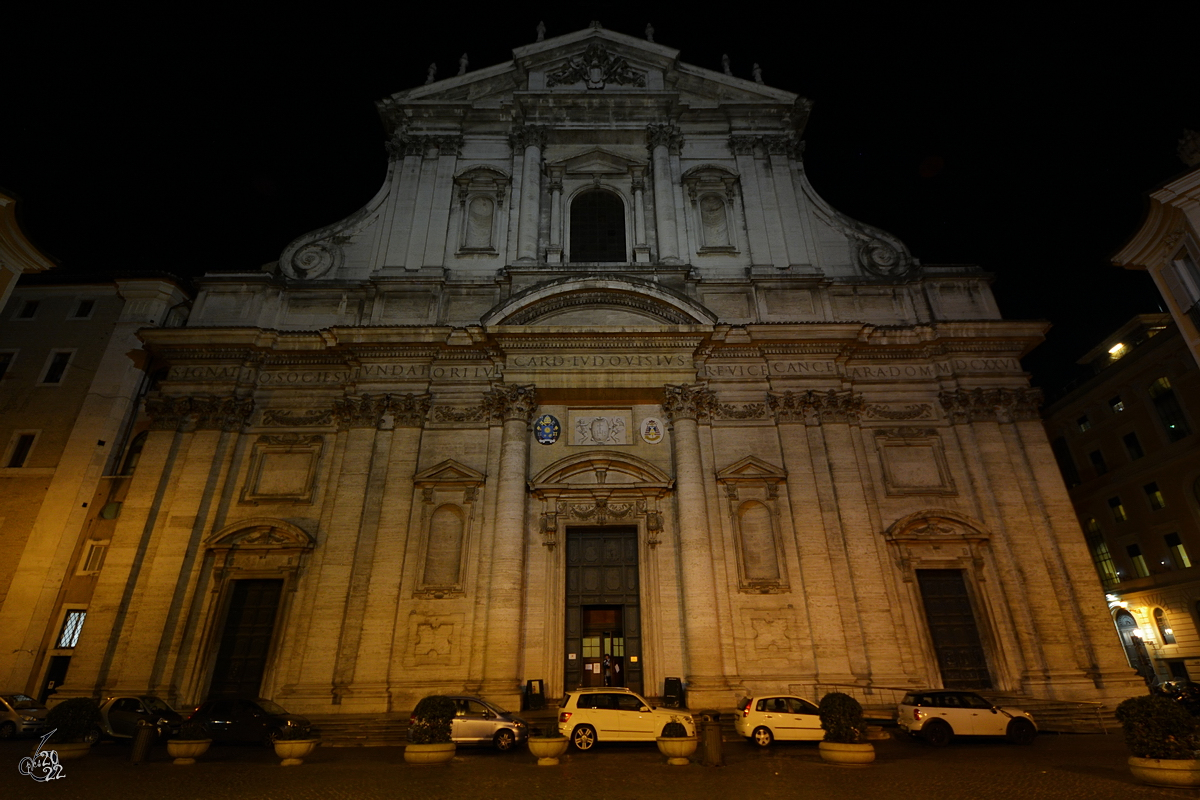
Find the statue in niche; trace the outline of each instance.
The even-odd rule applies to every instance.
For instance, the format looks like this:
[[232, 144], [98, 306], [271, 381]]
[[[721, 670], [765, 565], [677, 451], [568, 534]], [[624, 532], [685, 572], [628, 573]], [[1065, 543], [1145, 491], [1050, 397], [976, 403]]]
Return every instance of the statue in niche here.
[[437, 68], [437, 64], [432, 62], [429, 66], [425, 83], [427, 85], [431, 84], [436, 81]]
[[654, 29], [652, 24], [648, 23], [645, 30], [645, 34], [646, 38], [650, 43], [654, 43]]
[[761, 67], [758, 63], [754, 63], [752, 67], [752, 73], [754, 81], [759, 84], [764, 84]]
[[462, 76], [466, 73], [468, 66], [468, 56], [465, 52], [459, 59], [459, 70], [457, 74], [458, 76]]
[[538, 25], [536, 27], [536, 42], [541, 42], [545, 39], [546, 27], [543, 21], [539, 21]]
[[728, 54], [723, 54], [721, 59], [723, 68], [724, 74], [728, 76], [732, 76], [731, 66], [730, 59]]

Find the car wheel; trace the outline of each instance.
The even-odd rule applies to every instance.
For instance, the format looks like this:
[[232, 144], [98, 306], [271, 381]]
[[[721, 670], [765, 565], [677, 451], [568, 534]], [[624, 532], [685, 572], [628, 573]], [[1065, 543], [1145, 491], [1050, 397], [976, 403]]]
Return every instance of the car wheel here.
[[773, 735], [769, 729], [765, 727], [758, 727], [752, 732], [751, 739], [754, 743], [762, 747], [769, 746], [773, 741]]
[[272, 729], [263, 735], [263, 744], [268, 747], [273, 747], [275, 743], [279, 740], [282, 735], [282, 731], [279, 729]]
[[573, 730], [571, 738], [572, 743], [576, 749], [583, 751], [591, 749], [596, 744], [596, 734], [594, 728], [589, 725], [580, 725]]
[[497, 732], [494, 737], [494, 744], [497, 750], [504, 752], [513, 748], [515, 744], [515, 734], [510, 730], [505, 729]]
[[925, 725], [922, 731], [922, 736], [929, 744], [939, 747], [947, 745], [953, 736], [953, 731], [949, 724], [940, 720], [934, 720]]
[[102, 733], [101, 729], [97, 727], [92, 727], [82, 741], [88, 744], [94, 744], [100, 741], [102, 737]]
[[9, 721], [0, 724], [0, 740], [10, 739], [15, 735], [16, 731], [15, 724]]
[[1007, 727], [1006, 736], [1009, 741], [1016, 744], [1027, 745], [1032, 744], [1037, 735], [1037, 731], [1035, 727], [1029, 720], [1021, 718], [1016, 718], [1011, 720]]

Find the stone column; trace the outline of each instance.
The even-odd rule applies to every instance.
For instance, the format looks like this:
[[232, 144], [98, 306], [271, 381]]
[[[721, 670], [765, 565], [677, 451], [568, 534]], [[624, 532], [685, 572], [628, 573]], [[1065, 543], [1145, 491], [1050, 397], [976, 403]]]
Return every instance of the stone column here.
[[546, 257], [548, 263], [562, 263], [562, 212], [563, 168], [551, 168], [549, 188], [551, 192], [551, 218], [549, 240]]
[[685, 673], [691, 698], [706, 705], [729, 701], [721, 692], [728, 688], [722, 667], [722, 640], [716, 615], [712, 549], [697, 419], [707, 418], [714, 399], [712, 391], [697, 386], [666, 386], [663, 409], [673, 428], [672, 440], [676, 481], [678, 532], [684, 607], [684, 653], [687, 661]]
[[656, 227], [659, 261], [665, 264], [680, 264], [673, 187], [670, 169], [670, 148], [679, 146], [682, 137], [671, 123], [647, 125], [647, 138], [652, 157]]
[[500, 386], [488, 395], [486, 402], [493, 417], [502, 420], [502, 433], [489, 595], [487, 615], [484, 672], [484, 693], [500, 702], [520, 702], [521, 623], [523, 614], [528, 452], [529, 445], [528, 426], [537, 408], [535, 387], [531, 386]]
[[536, 263], [538, 254], [538, 234], [540, 215], [541, 150], [545, 143], [547, 132], [546, 126], [524, 125], [515, 128], [510, 138], [514, 153], [519, 149], [523, 149], [523, 157], [518, 224], [518, 262]]
[[630, 168], [631, 180], [631, 188], [634, 200], [634, 209], [633, 213], [634, 225], [634, 261], [641, 263], [650, 261], [649, 250], [646, 239], [645, 203], [644, 199], [645, 177], [644, 167], [636, 166]]

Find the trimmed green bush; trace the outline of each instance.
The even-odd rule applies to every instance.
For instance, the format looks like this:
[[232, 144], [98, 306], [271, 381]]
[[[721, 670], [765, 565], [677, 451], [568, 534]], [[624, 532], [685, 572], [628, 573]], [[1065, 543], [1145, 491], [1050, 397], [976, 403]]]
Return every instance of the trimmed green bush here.
[[1161, 696], [1139, 696], [1124, 700], [1117, 707], [1115, 713], [1123, 728], [1127, 746], [1134, 757], [1154, 759], [1193, 759], [1200, 742], [1197, 721], [1175, 701]]
[[409, 737], [412, 742], [418, 744], [434, 744], [451, 742], [451, 722], [456, 712], [455, 702], [444, 696], [430, 696], [419, 701], [410, 721]]
[[673, 721], [666, 724], [663, 729], [661, 735], [662, 738], [686, 738], [688, 735], [685, 727], [681, 722]]
[[67, 743], [93, 741], [100, 731], [101, 717], [98, 705], [93, 699], [80, 697], [69, 699], [53, 707], [46, 716], [48, 728], [56, 731], [50, 741], [54, 743]]
[[857, 700], [846, 694], [838, 692], [830, 692], [823, 697], [819, 706], [819, 715], [822, 727], [825, 731], [824, 740], [832, 743], [855, 744], [867, 742], [866, 727], [861, 705]]
[[179, 733], [171, 738], [180, 741], [200, 741], [212, 738], [208, 728], [205, 723], [198, 721], [186, 721], [181, 724]]
[[277, 741], [291, 741], [306, 740], [318, 738], [317, 734], [312, 730], [305, 727], [294, 725], [287, 725], [280, 728], [279, 735], [274, 739]]

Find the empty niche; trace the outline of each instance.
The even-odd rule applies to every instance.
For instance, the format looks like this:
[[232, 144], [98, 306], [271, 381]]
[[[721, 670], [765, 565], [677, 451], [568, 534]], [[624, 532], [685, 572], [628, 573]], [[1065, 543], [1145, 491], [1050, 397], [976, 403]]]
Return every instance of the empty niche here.
[[436, 587], [456, 588], [461, 582], [462, 549], [465, 526], [464, 515], [461, 509], [454, 505], [447, 504], [439, 507], [430, 518], [428, 539], [422, 583], [424, 588], [429, 589]]
[[739, 511], [740, 542], [744, 577], [749, 583], [770, 582], [778, 582], [780, 575], [771, 511], [760, 502], [751, 501], [742, 505]]

